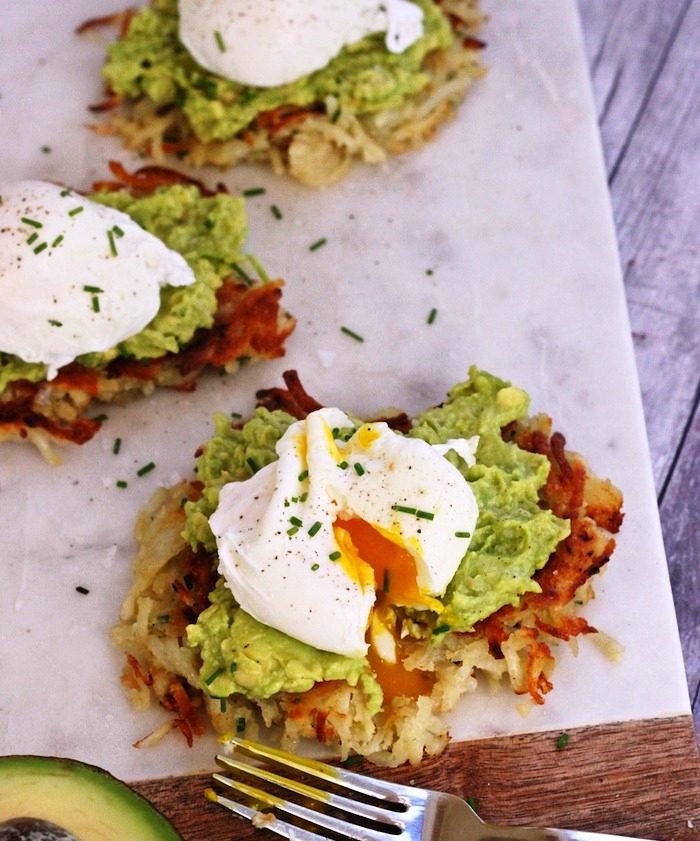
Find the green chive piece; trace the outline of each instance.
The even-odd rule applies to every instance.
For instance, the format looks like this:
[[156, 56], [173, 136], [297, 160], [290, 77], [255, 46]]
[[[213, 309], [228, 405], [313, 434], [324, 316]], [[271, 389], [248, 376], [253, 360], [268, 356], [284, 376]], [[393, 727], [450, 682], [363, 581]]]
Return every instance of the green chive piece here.
[[224, 670], [223, 668], [218, 668], [206, 678], [204, 679], [204, 683], [208, 686], [222, 674], [223, 674]]
[[433, 324], [436, 318], [437, 314], [437, 310], [436, 308], [432, 308], [428, 316], [427, 321], [428, 324], [431, 325]]
[[308, 530], [308, 534], [312, 537], [316, 535], [323, 525], [319, 521], [315, 521], [312, 525]]
[[63, 241], [64, 237], [64, 235], [60, 234], [54, 240], [51, 244], [51, 248], [56, 248]]
[[37, 232], [35, 231], [27, 238], [26, 242], [30, 245], [34, 243], [37, 240], [39, 236]]
[[417, 509], [414, 507], [406, 506], [398, 504], [394, 504], [391, 509], [398, 512], [410, 514], [417, 515]]
[[222, 35], [220, 31], [216, 30], [214, 33], [215, 40], [217, 45], [219, 49], [222, 53], [226, 51], [226, 45]]
[[156, 467], [155, 463], [151, 461], [145, 465], [140, 468], [137, 472], [137, 476], [141, 477], [152, 471]]
[[361, 763], [363, 759], [362, 755], [358, 754], [354, 754], [347, 757], [341, 764], [345, 767], [352, 767], [357, 765]]
[[365, 474], [365, 470], [361, 464], [359, 463], [354, 463], [353, 467], [355, 471], [358, 476], [361, 476]]
[[340, 331], [349, 336], [359, 342], [364, 342], [364, 338], [349, 328], [345, 326], [341, 326]]
[[77, 206], [68, 212], [68, 215], [72, 217], [76, 216], [79, 214], [84, 211], [84, 206]]
[[287, 530], [287, 535], [291, 537], [295, 535], [299, 530], [298, 526], [294, 526]]
[[246, 719], [243, 717], [239, 717], [236, 722], [236, 733], [240, 733], [244, 731], [246, 726]]
[[45, 241], [34, 248], [33, 250], [35, 254], [39, 254], [47, 248], [48, 248], [48, 245]]
[[313, 565], [312, 563], [311, 569], [312, 571], [316, 571], [318, 570], [320, 566], [318, 563], [314, 563]]
[[467, 531], [457, 531], [454, 536], [458, 538], [467, 538], [471, 537], [471, 533]]
[[43, 227], [43, 223], [33, 219], [26, 217], [22, 217], [21, 222], [32, 227], [39, 229]]
[[97, 296], [93, 296], [91, 300], [92, 308], [92, 309], [95, 313], [99, 313], [100, 311], [100, 304], [99, 299]]
[[476, 798], [472, 797], [466, 797], [465, 800], [467, 804], [474, 812], [478, 812], [478, 806]]
[[307, 470], [302, 471], [298, 476], [298, 481], [302, 482], [308, 478], [309, 474], [308, 468]]
[[557, 750], [563, 750], [568, 744], [570, 740], [570, 735], [566, 732], [562, 732], [557, 739], [555, 744]]
[[236, 419], [240, 419], [242, 418], [242, 414], [234, 411], [230, 413], [232, 418]]
[[317, 240], [309, 246], [309, 251], [315, 251], [324, 246], [327, 242], [327, 238], [324, 237]]
[[119, 454], [121, 448], [122, 440], [119, 436], [114, 440], [112, 450], [113, 454]]
[[59, 197], [66, 197], [70, 195], [71, 195], [71, 190], [68, 188], [64, 188], [64, 189], [60, 191], [59, 195], [61, 196]]
[[349, 465], [347, 461], [344, 460], [339, 463], [338, 462], [338, 467], [343, 470], [347, 469]]
[[114, 235], [120, 238], [124, 236], [124, 231], [119, 226], [115, 224], [111, 229]]
[[99, 287], [91, 285], [83, 285], [83, 291], [90, 293], [99, 294], [103, 292], [103, 289]]
[[233, 674], [234, 673], [236, 672], [237, 668], [237, 663], [235, 662], [231, 662], [229, 666], [229, 673]]
[[298, 497], [298, 501], [303, 503], [307, 500], [308, 496], [308, 492], [304, 492]]
[[222, 697], [221, 699], [220, 697], [220, 712], [222, 713], [226, 713], [227, 711], [227, 698]]
[[109, 244], [110, 251], [113, 256], [118, 256], [114, 235], [114, 233], [110, 228], [107, 232], [107, 236]]
[[390, 571], [385, 568], [383, 578], [383, 584], [382, 589], [384, 593], [388, 593], [390, 589]]
[[433, 520], [435, 516], [433, 512], [429, 512], [421, 510], [416, 510], [416, 517], [421, 518], [419, 519]]
[[231, 265], [233, 269], [241, 278], [246, 284], [251, 285], [253, 281], [252, 279], [245, 271], [241, 266], [236, 263], [232, 263]]
[[170, 618], [169, 614], [163, 614], [156, 617], [156, 621], [160, 624], [165, 624], [169, 622]]
[[342, 553], [337, 550], [329, 554], [329, 558], [331, 561], [335, 561], [340, 559]]
[[295, 526], [300, 527], [304, 524], [303, 523], [301, 519], [295, 516], [293, 516], [289, 518], [290, 523]]
[[122, 489], [126, 488], [129, 484], [125, 481], [123, 480], [119, 480], [115, 483], [117, 487]]
[[246, 462], [249, 468], [252, 472], [252, 473], [256, 473], [257, 472], [259, 468], [257, 464], [253, 458], [249, 456], [246, 460]]
[[60, 321], [53, 319], [49, 319], [48, 322], [51, 326], [60, 327], [64, 326], [63, 325]]
[[252, 197], [260, 195], [264, 195], [266, 193], [266, 189], [263, 187], [256, 187], [254, 188], [250, 188], [243, 190], [242, 195], [245, 197]]
[[448, 632], [450, 630], [450, 626], [446, 624], [445, 624], [438, 626], [432, 631], [433, 635], [437, 635]]
[[278, 220], [283, 218], [283, 214], [279, 208], [276, 204], [274, 204], [270, 206], [270, 210], [273, 216]]
[[255, 271], [258, 275], [264, 282], [268, 282], [270, 278], [264, 267], [262, 265], [257, 259], [254, 255], [249, 254], [245, 256]]

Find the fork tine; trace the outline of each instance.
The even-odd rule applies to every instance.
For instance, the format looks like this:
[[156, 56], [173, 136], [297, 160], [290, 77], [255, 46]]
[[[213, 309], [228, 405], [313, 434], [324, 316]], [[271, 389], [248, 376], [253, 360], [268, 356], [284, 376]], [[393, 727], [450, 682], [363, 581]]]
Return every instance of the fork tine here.
[[237, 780], [228, 778], [216, 772], [213, 777], [217, 782], [256, 800], [268, 806], [282, 810], [311, 824], [327, 829], [358, 841], [385, 841], [389, 838], [395, 840], [402, 837], [398, 835], [387, 836], [387, 833], [354, 824], [327, 814], [278, 797], [262, 790]]
[[[404, 815], [400, 812], [391, 812], [386, 809], [371, 805], [330, 792], [322, 790], [290, 778], [282, 776], [268, 769], [242, 762], [227, 756], [217, 755], [216, 759], [222, 766], [272, 783], [307, 798], [374, 821], [386, 823], [391, 826], [401, 828], [403, 825], [400, 819]], [[215, 773], [214, 778], [220, 778]]]
[[[329, 841], [326, 837], [293, 825], [279, 819], [270, 816], [270, 820], [265, 820], [260, 826], [286, 838], [296, 841]], [[252, 822], [261, 815], [260, 810], [254, 809], [223, 796], [211, 789], [207, 789], [204, 794], [210, 801], [215, 802], [242, 817]]]
[[226, 737], [222, 741], [255, 757], [278, 763], [326, 781], [387, 802], [402, 804], [422, 804], [426, 797], [421, 790], [395, 783], [390, 783], [332, 766], [317, 760], [299, 757], [278, 749], [269, 747], [232, 735]]

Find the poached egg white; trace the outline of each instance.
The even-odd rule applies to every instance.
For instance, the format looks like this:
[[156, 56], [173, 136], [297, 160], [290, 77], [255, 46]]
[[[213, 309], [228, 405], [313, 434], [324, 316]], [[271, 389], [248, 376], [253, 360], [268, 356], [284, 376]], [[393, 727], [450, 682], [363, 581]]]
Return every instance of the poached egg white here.
[[56, 184], [37, 180], [0, 184], [0, 350], [26, 361], [47, 364], [49, 380], [56, 376], [58, 369], [86, 353], [105, 351], [141, 331], [159, 311], [161, 286], [182, 286], [194, 283], [195, 276], [183, 257], [141, 227], [126, 214], [97, 203]]
[[242, 84], [260, 87], [283, 85], [324, 67], [345, 47], [372, 33], [386, 32], [385, 44], [391, 52], [401, 53], [422, 36], [423, 30], [423, 10], [410, 0], [282, 0], [179, 0], [179, 37], [191, 56], [203, 67], [220, 76]]

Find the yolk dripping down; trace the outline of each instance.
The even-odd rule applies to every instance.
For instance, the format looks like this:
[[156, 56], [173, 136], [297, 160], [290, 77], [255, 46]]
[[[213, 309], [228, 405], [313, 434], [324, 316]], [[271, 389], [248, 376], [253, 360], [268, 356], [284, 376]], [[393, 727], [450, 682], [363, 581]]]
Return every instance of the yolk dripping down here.
[[405, 548], [382, 534], [378, 529], [358, 517], [345, 520], [337, 519], [334, 528], [336, 539], [342, 551], [340, 561], [350, 577], [364, 587], [371, 586], [378, 592], [372, 621], [377, 620], [380, 626], [392, 633], [396, 654], [395, 662], [382, 657], [370, 638], [368, 659], [387, 701], [399, 696], [417, 697], [431, 692], [435, 677], [428, 673], [403, 667], [406, 646], [396, 633], [392, 605], [422, 608], [441, 609], [440, 603], [431, 597], [421, 593], [418, 586], [415, 559]]

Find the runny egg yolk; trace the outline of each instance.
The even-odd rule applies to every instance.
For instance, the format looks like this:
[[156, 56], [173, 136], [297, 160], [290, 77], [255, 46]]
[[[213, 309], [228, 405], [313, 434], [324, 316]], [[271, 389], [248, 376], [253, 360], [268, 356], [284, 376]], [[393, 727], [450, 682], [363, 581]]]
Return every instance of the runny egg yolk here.
[[393, 638], [395, 659], [382, 657], [378, 645], [373, 644], [372, 635], [368, 628], [368, 659], [387, 701], [399, 696], [416, 697], [431, 692], [434, 680], [430, 673], [406, 669], [403, 664], [406, 646], [397, 636], [392, 605], [436, 609], [442, 607], [438, 601], [422, 593], [418, 586], [415, 560], [407, 549], [390, 539], [369, 523], [359, 518], [337, 519], [333, 529], [342, 554], [340, 560], [349, 576], [365, 587], [372, 585], [378, 594], [370, 624], [377, 623], [384, 633], [390, 633]]

